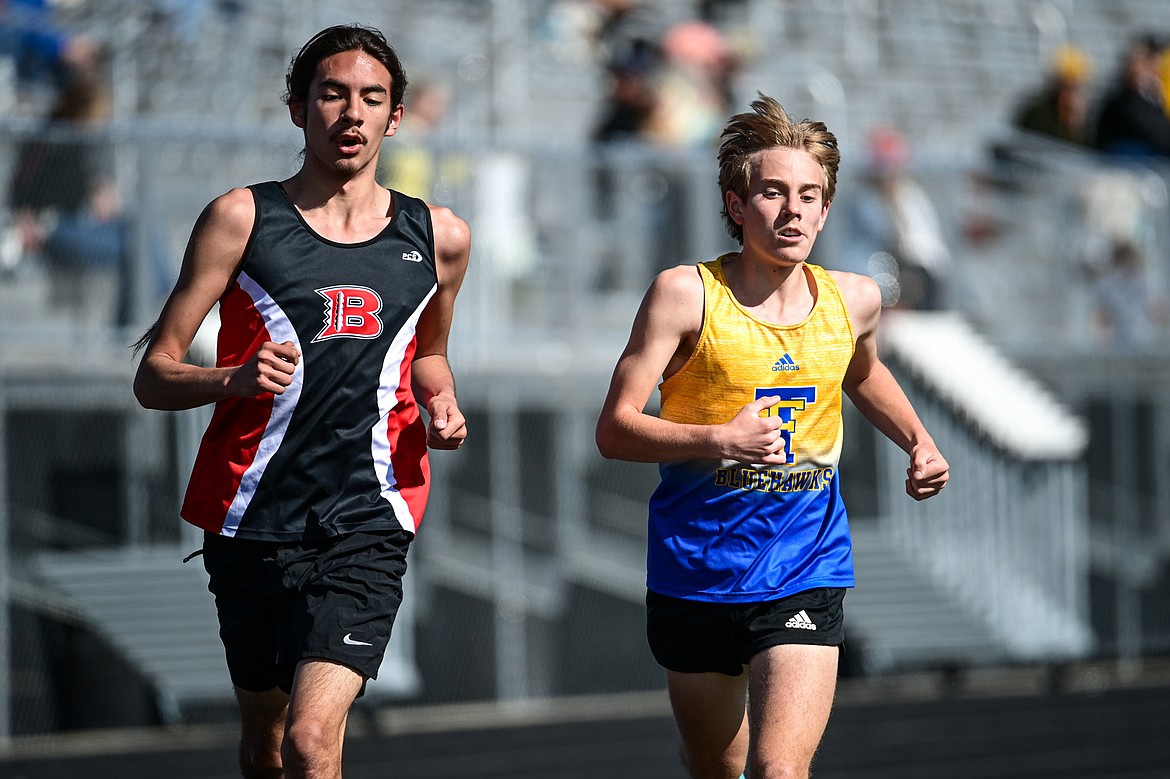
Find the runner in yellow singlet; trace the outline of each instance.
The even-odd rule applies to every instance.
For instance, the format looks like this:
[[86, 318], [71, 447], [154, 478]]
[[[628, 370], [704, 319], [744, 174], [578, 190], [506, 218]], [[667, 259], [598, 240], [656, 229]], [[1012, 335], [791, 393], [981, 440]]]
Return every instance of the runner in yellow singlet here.
[[[949, 467], [888, 369], [878, 360], [875, 338], [881, 308], [879, 287], [869, 277], [822, 269], [805, 263], [829, 213], [840, 159], [836, 139], [821, 122], [794, 122], [777, 102], [763, 95], [725, 127], [719, 157], [725, 224], [742, 249], [707, 263], [675, 267], [659, 274], [647, 293], [617, 367], [597, 427], [597, 445], [606, 457], [659, 464], [663, 480], [650, 501], [646, 628], [652, 652], [665, 669], [688, 772], [697, 779], [736, 779], [748, 766], [753, 779], [806, 776], [828, 719], [843, 638], [842, 598], [853, 582], [851, 545], [838, 483], [842, 393], [910, 458], [905, 489], [917, 501], [937, 494], [948, 482]], [[644, 408], [661, 379], [661, 415], [647, 414]]]

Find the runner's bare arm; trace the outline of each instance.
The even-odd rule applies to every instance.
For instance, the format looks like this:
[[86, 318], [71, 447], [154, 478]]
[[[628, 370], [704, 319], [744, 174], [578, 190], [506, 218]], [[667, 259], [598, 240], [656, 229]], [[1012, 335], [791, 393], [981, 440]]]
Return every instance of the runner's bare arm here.
[[416, 330], [417, 346], [412, 366], [413, 386], [417, 401], [426, 408], [431, 421], [428, 427], [428, 446], [438, 449], [455, 449], [467, 438], [466, 421], [458, 405], [454, 378], [447, 359], [447, 350], [455, 299], [465, 277], [470, 255], [471, 235], [467, 224], [448, 209], [431, 206], [434, 228], [438, 289], [421, 316]]
[[192, 231], [178, 279], [154, 328], [134, 380], [134, 392], [140, 403], [147, 408], [174, 410], [196, 407], [234, 396], [254, 396], [267, 392], [281, 393], [290, 382], [293, 368], [299, 356], [291, 343], [280, 344], [266, 342], [244, 366], [220, 368], [201, 367], [185, 363], [184, 359], [197, 330], [212, 307], [222, 296], [236, 275], [255, 217], [255, 207], [251, 192], [245, 189], [233, 189], [210, 203], [204, 210]]
[[852, 401], [866, 419], [910, 456], [906, 485], [907, 493], [918, 500], [931, 497], [944, 487], [949, 477], [949, 466], [914, 410], [901, 387], [877, 353], [876, 333], [881, 311], [880, 289], [870, 277], [834, 271], [833, 275], [844, 295], [853, 325], [856, 342], [855, 351], [842, 386]]
[[648, 290], [633, 324], [630, 339], [616, 366], [596, 429], [596, 444], [604, 457], [640, 462], [663, 462], [703, 458], [728, 458], [745, 462], [784, 463], [778, 417], [760, 418], [759, 412], [778, 403], [780, 398], [762, 398], [746, 405], [732, 420], [720, 425], [693, 425], [664, 420], [645, 412], [645, 407], [661, 378], [678, 370], [692, 351], [702, 326], [704, 290], [701, 278], [694, 266], [681, 266], [661, 272]]

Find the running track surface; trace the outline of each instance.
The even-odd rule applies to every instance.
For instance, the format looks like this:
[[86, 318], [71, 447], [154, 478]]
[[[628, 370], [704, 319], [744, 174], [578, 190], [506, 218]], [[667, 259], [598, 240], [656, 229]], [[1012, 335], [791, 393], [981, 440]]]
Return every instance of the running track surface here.
[[[1170, 686], [1090, 692], [886, 702], [838, 702], [815, 766], [815, 779], [1165, 779], [1170, 776]], [[412, 711], [399, 709], [392, 724], [372, 713], [356, 723], [346, 747], [345, 779], [419, 778], [424, 779], [594, 779], [683, 779], [673, 723], [665, 710], [605, 717], [593, 712], [574, 721], [564, 715], [522, 721], [500, 714], [471, 725], [456, 707], [448, 707], [449, 717], [433, 710], [424, 725], [411, 728]], [[234, 734], [225, 726], [166, 731], [109, 732], [18, 743], [0, 756], [0, 775], [6, 779], [134, 779], [145, 776], [172, 779], [227, 779], [240, 776], [234, 765]]]

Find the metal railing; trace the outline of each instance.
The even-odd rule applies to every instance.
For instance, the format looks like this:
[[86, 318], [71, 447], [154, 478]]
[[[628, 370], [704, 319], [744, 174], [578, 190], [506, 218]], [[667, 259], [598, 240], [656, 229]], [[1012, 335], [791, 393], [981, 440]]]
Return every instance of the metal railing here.
[[[978, 614], [1018, 659], [1082, 658], [1094, 650], [1088, 599], [1089, 565], [1089, 530], [1083, 457], [1089, 440], [1087, 426], [1036, 382], [1001, 359], [962, 321], [950, 314], [903, 314], [889, 322], [884, 332], [887, 355], [920, 416], [947, 457], [953, 476], [945, 492], [920, 506], [908, 501], [901, 490], [908, 458], [885, 441], [880, 449], [879, 518], [909, 554]], [[934, 350], [947, 356], [931, 358]]]

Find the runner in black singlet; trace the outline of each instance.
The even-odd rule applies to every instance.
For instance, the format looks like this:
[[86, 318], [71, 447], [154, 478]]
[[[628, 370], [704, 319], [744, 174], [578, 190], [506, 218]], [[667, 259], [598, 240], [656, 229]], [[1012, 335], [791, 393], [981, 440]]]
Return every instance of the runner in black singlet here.
[[[141, 340], [146, 349], [135, 380], [135, 396], [148, 408], [182, 409], [215, 403], [183, 504], [182, 517], [205, 530], [204, 556], [242, 721], [240, 764], [245, 777], [340, 777], [342, 745], [349, 708], [381, 663], [401, 597], [407, 549], [419, 527], [431, 481], [426, 448], [455, 449], [467, 435], [446, 353], [453, 305], [468, 264], [471, 237], [465, 222], [447, 210], [381, 187], [374, 178], [381, 144], [401, 123], [406, 79], [400, 61], [380, 31], [344, 24], [318, 32], [298, 53], [288, 70], [286, 103], [306, 142], [303, 166], [291, 178], [232, 190], [209, 203], [192, 232], [180, 276], [155, 326]], [[216, 368], [183, 362], [197, 329], [217, 302], [221, 320]]]

